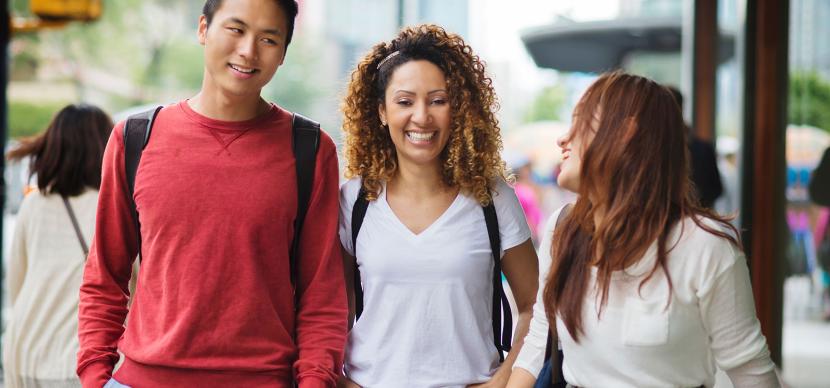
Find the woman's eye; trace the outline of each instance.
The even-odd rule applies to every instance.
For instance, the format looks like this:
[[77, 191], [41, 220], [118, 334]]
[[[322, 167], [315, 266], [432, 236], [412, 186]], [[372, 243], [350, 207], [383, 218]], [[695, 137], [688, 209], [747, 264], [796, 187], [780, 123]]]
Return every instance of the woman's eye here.
[[432, 104], [437, 105], [443, 105], [447, 103], [447, 100], [443, 99], [436, 99], [432, 101]]
[[396, 103], [399, 105], [407, 106], [411, 106], [412, 104], [413, 103], [409, 100], [398, 100]]

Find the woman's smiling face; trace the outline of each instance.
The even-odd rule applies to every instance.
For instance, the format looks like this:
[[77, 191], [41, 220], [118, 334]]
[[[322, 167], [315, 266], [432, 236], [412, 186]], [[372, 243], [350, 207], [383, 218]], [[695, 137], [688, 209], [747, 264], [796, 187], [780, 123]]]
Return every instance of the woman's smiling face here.
[[446, 146], [450, 136], [452, 116], [446, 78], [442, 70], [434, 64], [426, 60], [412, 60], [401, 65], [394, 70], [385, 91], [384, 102], [378, 106], [381, 122], [387, 124], [390, 137], [396, 149], [399, 163], [410, 163], [416, 165], [440, 165], [440, 155]]

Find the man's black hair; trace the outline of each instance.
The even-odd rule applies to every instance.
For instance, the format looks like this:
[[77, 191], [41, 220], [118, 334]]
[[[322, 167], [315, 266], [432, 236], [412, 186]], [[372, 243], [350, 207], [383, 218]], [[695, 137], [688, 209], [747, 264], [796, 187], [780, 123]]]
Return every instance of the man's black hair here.
[[[286, 15], [286, 28], [287, 28], [285, 40], [286, 49], [292, 39], [295, 21], [295, 19], [298, 13], [298, 4], [296, 0], [275, 0]], [[221, 6], [224, 0], [207, 0], [204, 5], [202, 12], [206, 19], [208, 26], [211, 24], [214, 14]]]

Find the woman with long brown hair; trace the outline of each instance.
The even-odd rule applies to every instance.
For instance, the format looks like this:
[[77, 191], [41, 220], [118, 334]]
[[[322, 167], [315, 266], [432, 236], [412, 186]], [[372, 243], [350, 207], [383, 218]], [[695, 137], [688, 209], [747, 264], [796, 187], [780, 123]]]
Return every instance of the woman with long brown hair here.
[[603, 75], [590, 86], [575, 109], [571, 131], [558, 142], [564, 158], [559, 185], [580, 195], [575, 203], [555, 213], [548, 223], [540, 257], [540, 288], [529, 335], [513, 370], [510, 387], [531, 387], [543, 364], [549, 321], [554, 323], [564, 353], [563, 376], [570, 385], [586, 387], [692, 387], [713, 385], [716, 366], [725, 371], [736, 387], [775, 387], [779, 384], [755, 311], [748, 270], [735, 229], [723, 218], [701, 207], [693, 193], [689, 177], [686, 137], [680, 109], [668, 89], [646, 78], [618, 72]]
[[67, 106], [60, 110], [42, 134], [24, 141], [7, 155], [12, 160], [28, 158], [30, 177], [35, 179], [37, 188], [25, 197], [18, 212], [6, 276], [11, 312], [4, 339], [3, 359], [5, 387], [80, 387], [81, 383], [76, 374], [79, 290], [88, 248], [93, 234], [104, 147], [114, 125], [108, 115], [96, 106], [80, 104]]

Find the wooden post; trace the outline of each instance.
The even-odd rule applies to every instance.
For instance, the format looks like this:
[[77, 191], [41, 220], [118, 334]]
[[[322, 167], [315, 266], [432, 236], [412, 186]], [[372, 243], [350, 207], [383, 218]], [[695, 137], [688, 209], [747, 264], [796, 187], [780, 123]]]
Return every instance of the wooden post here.
[[707, 142], [713, 142], [715, 138], [716, 75], [718, 51], [718, 23], [717, 0], [694, 0], [693, 52], [692, 89], [692, 128], [698, 138]]
[[773, 361], [781, 366], [782, 334], [783, 271], [786, 232], [785, 209], [785, 142], [787, 111], [789, 0], [759, 0], [747, 2], [746, 29], [746, 45], [744, 135], [742, 183], [744, 188], [742, 206], [742, 226], [745, 247], [750, 266], [753, 289], [758, 318], [769, 345]]

